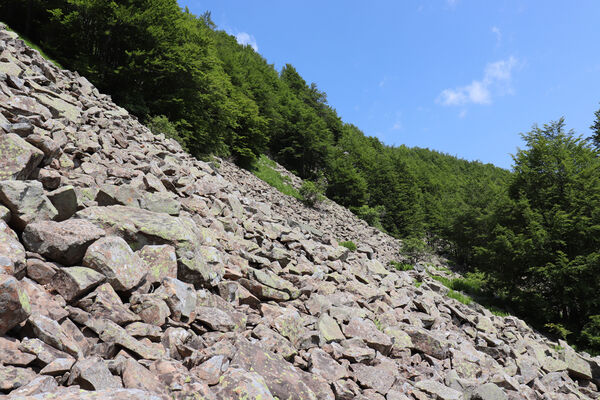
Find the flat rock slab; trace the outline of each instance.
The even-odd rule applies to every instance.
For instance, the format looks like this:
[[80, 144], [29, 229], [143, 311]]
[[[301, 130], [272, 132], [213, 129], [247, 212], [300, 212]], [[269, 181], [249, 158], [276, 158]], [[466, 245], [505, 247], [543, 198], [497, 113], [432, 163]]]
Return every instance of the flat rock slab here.
[[68, 268], [62, 268], [52, 277], [51, 285], [65, 300], [69, 302], [90, 292], [100, 284], [106, 280], [106, 277], [102, 274], [92, 269], [84, 267], [70, 267]]
[[40, 163], [44, 157], [44, 153], [40, 150], [33, 146], [17, 135], [13, 133], [0, 135], [0, 180], [26, 180]]
[[27, 226], [23, 234], [23, 240], [28, 250], [38, 253], [51, 260], [67, 266], [78, 264], [81, 262], [89, 245], [105, 235], [105, 231], [99, 228], [89, 221], [78, 219], [72, 219], [61, 222], [45, 221], [33, 222]]
[[223, 374], [216, 394], [218, 398], [227, 399], [267, 400], [275, 400], [266, 383], [265, 379], [260, 375], [255, 372], [248, 372], [242, 369], [229, 369]]
[[45, 196], [42, 184], [37, 181], [6, 181], [0, 181], [0, 202], [11, 211], [11, 225], [21, 231], [30, 223], [36, 220], [53, 220], [59, 213], [46, 196]]
[[0, 365], [0, 390], [7, 391], [13, 390], [22, 386], [28, 383], [36, 377], [35, 371], [28, 369], [10, 366], [4, 366]]
[[26, 260], [25, 259], [25, 250], [23, 246], [20, 242], [17, 236], [8, 226], [4, 220], [0, 220], [0, 273], [5, 273], [11, 275], [25, 267]]

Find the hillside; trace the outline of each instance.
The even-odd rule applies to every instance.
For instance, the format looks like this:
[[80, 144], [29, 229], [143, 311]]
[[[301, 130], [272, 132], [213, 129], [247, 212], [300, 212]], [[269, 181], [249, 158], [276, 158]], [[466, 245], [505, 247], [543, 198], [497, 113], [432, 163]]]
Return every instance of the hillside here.
[[[247, 172], [226, 161], [205, 163], [184, 152], [177, 142], [155, 135], [77, 73], [57, 69], [5, 28], [0, 27], [0, 267], [0, 389], [8, 399], [276, 399], [558, 399], [586, 399], [599, 397], [600, 360], [544, 337], [515, 317], [499, 317], [477, 304], [466, 305], [446, 295], [449, 291], [430, 276], [444, 274], [436, 263], [401, 272], [388, 266], [402, 243], [370, 227], [347, 210], [328, 200], [316, 210], [280, 193]], [[353, 240], [359, 248], [354, 252], [337, 244], [342, 240]]]

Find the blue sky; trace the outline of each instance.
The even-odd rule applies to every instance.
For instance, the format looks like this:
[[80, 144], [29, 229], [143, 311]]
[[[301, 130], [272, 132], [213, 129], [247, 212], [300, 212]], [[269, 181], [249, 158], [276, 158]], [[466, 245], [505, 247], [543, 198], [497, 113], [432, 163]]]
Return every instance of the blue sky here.
[[237, 36], [239, 41], [252, 46], [278, 69], [290, 62], [308, 82], [314, 82], [327, 93], [329, 102], [346, 122], [355, 124], [368, 135], [375, 136], [387, 144], [426, 147], [468, 159], [492, 163], [508, 169], [512, 163], [511, 156], [522, 143], [519, 133], [529, 131], [534, 122], [541, 125], [564, 115], [568, 127], [585, 136], [589, 136], [594, 111], [600, 108], [600, 24], [600, 2], [596, 0], [561, 1], [397, 0], [374, 0], [370, 2], [354, 0], [306, 0], [299, 2], [275, 0], [236, 1], [232, 0], [179, 0], [180, 6], [188, 6], [195, 15], [211, 10], [213, 20], [219, 28]]

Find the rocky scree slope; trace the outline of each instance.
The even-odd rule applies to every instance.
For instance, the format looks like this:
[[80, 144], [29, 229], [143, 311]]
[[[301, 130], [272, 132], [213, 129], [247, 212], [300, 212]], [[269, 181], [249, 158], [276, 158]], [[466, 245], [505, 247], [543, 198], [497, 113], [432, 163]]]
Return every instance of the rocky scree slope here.
[[[220, 167], [193, 159], [174, 142], [155, 135], [76, 73], [57, 69], [1, 25], [0, 30], [0, 300], [0, 398], [17, 399], [332, 399], [474, 399], [586, 399], [599, 397], [600, 359], [576, 352], [565, 343], [552, 343], [515, 317], [498, 317], [476, 305], [466, 306], [444, 295], [448, 292], [424, 271], [399, 272], [386, 267], [400, 243], [362, 223], [346, 210], [328, 201], [322, 209], [310, 209], [223, 160]], [[353, 240], [359, 245], [356, 253], [337, 245], [338, 240]]]

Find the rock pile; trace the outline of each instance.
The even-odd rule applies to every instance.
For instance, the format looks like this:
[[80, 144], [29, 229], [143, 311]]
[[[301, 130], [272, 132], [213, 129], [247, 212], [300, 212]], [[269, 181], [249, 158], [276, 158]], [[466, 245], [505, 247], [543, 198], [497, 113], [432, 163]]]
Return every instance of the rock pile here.
[[[366, 226], [346, 210], [330, 202], [320, 209], [309, 209], [225, 161], [220, 165], [194, 160], [173, 141], [155, 135], [76, 73], [57, 69], [5, 28], [0, 26], [0, 392], [0, 398], [17, 399], [326, 399], [423, 400], [580, 399], [599, 398], [600, 359], [576, 352], [565, 343], [548, 341], [515, 317], [497, 317], [478, 305], [467, 306], [445, 296], [447, 290], [421, 271], [400, 272], [386, 266], [398, 250], [399, 242]], [[354, 253], [336, 243], [352, 239], [359, 247]]]

